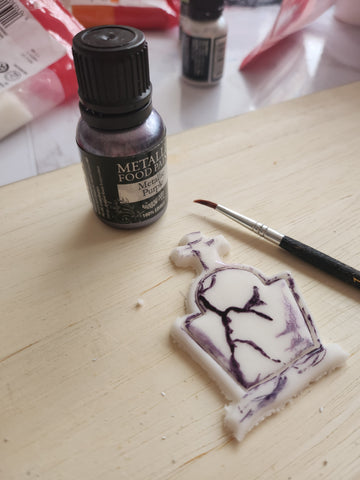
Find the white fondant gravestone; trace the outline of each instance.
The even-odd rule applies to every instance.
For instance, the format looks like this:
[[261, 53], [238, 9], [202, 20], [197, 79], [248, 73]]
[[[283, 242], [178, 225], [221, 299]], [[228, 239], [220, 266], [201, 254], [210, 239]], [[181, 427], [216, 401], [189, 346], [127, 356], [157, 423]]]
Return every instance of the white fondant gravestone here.
[[249, 266], [223, 263], [221, 257], [228, 253], [230, 246], [222, 235], [207, 240], [199, 231], [184, 236], [179, 245], [171, 254], [172, 261], [178, 266], [194, 268], [198, 275], [192, 283], [187, 299], [187, 315], [177, 319], [171, 331], [173, 337], [209, 372], [231, 403], [226, 406], [225, 423], [240, 442], [246, 433], [266, 417], [281, 408], [311, 382], [344, 363], [348, 355], [336, 344], [326, 346], [321, 343], [311, 316], [290, 274], [284, 273], [268, 278], [255, 268]]

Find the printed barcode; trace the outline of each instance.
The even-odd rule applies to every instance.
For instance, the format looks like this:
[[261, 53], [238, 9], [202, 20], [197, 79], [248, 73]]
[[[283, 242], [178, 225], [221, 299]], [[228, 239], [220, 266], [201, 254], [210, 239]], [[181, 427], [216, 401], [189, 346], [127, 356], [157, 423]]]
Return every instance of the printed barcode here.
[[12, 0], [0, 0], [0, 24], [2, 27], [7, 28], [17, 21], [20, 18], [24, 15], [24, 11]]

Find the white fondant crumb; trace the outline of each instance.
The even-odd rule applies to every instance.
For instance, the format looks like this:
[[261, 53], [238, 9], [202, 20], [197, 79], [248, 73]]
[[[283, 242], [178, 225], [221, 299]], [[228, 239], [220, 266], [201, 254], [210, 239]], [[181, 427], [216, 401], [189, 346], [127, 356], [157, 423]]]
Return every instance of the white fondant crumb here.
[[144, 304], [144, 300], [142, 298], [138, 298], [136, 303], [136, 307], [139, 308], [143, 306]]
[[165, 397], [166, 395], [166, 393], [165, 392], [161, 392], [161, 396]]
[[167, 438], [166, 435], [163, 435], [162, 438], [162, 440], [165, 440]]
[[322, 413], [324, 409], [324, 408], [322, 405], [319, 409], [319, 412]]

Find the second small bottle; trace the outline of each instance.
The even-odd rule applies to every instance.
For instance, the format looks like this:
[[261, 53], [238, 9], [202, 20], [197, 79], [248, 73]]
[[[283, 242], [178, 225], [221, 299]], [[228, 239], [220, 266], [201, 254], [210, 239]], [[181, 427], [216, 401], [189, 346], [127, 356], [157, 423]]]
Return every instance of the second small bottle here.
[[206, 86], [217, 84], [220, 80], [223, 74], [225, 56], [227, 33], [227, 25], [223, 14], [224, 6], [224, 0], [189, 0], [187, 17], [182, 20], [182, 33], [181, 37], [182, 45], [182, 75], [187, 82], [195, 85]]

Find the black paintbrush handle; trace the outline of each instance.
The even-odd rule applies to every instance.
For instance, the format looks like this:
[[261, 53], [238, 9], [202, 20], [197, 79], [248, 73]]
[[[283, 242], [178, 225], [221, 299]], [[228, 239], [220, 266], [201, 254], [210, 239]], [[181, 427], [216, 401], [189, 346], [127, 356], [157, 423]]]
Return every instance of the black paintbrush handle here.
[[357, 270], [313, 248], [287, 236], [284, 236], [279, 245], [284, 249], [296, 256], [318, 268], [345, 282], [354, 286], [360, 289], [360, 271]]

